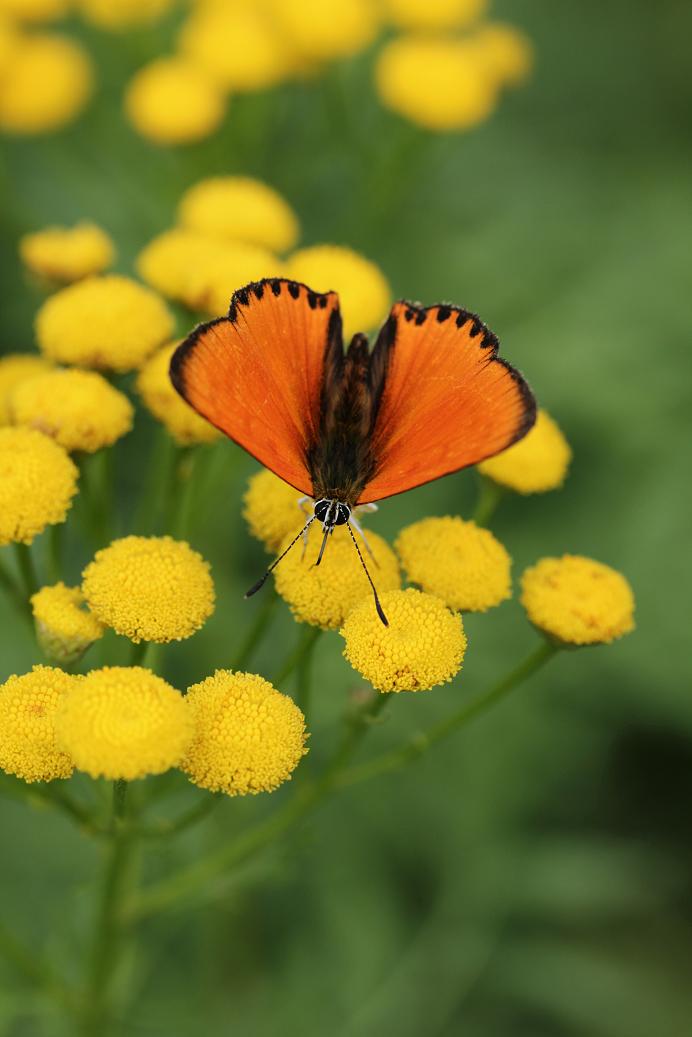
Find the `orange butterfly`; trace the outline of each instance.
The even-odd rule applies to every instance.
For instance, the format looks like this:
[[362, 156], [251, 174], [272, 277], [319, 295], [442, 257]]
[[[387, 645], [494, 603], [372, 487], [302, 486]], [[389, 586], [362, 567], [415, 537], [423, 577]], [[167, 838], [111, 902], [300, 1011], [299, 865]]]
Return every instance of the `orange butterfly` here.
[[[405, 301], [395, 303], [371, 351], [365, 334], [356, 334], [345, 352], [338, 294], [316, 292], [297, 282], [275, 278], [252, 283], [234, 293], [228, 316], [199, 326], [176, 350], [169, 369], [174, 387], [192, 407], [274, 473], [315, 502], [313, 514], [293, 544], [314, 520], [321, 522], [324, 534], [317, 565], [321, 560], [327, 538], [337, 525], [347, 524], [373, 590], [379, 617], [387, 622], [351, 527], [353, 509], [407, 490], [479, 462], [502, 451], [524, 436], [535, 421], [536, 401], [521, 374], [498, 356], [498, 340], [474, 314], [448, 304], [424, 308]], [[283, 553], [248, 594], [258, 591]]]

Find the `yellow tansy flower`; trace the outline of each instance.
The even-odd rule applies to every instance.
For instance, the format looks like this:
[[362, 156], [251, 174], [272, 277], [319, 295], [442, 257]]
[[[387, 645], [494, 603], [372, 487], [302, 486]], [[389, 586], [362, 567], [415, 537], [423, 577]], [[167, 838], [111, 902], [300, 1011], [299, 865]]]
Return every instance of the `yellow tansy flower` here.
[[560, 487], [564, 481], [572, 455], [570, 447], [556, 422], [543, 410], [539, 410], [536, 423], [524, 438], [503, 452], [477, 466], [480, 473], [502, 486], [522, 494], [544, 492]]
[[174, 320], [162, 300], [147, 288], [126, 277], [110, 275], [102, 277], [89, 278], [59, 291], [42, 305], [36, 319], [36, 329], [39, 345], [44, 355], [61, 363], [114, 370], [124, 372], [140, 366], [155, 348], [171, 337]]
[[174, 145], [192, 143], [210, 136], [220, 125], [226, 109], [226, 100], [221, 92], [204, 70], [180, 57], [165, 57], [156, 59], [138, 71], [128, 85], [125, 97], [125, 109], [132, 125], [142, 136], [160, 145]]
[[226, 238], [233, 242], [243, 242], [281, 253], [294, 245], [299, 233], [299, 225], [294, 212], [278, 192], [263, 182], [248, 177], [229, 176], [204, 179], [190, 187], [181, 198], [178, 210], [180, 224], [190, 230], [213, 237]]
[[24, 381], [12, 391], [9, 404], [12, 418], [15, 424], [34, 428], [50, 436], [68, 451], [81, 451], [92, 453], [115, 442], [132, 429], [134, 410], [126, 395], [117, 390], [102, 376], [95, 372], [76, 369], [62, 369], [48, 372]]
[[70, 283], [91, 275], [102, 273], [112, 264], [115, 254], [113, 242], [107, 233], [93, 223], [82, 222], [70, 228], [54, 226], [24, 236], [20, 239], [19, 248], [21, 258], [26, 267], [34, 274], [52, 281]]
[[213, 442], [220, 436], [220, 432], [191, 408], [173, 388], [169, 374], [170, 361], [177, 345], [173, 343], [162, 348], [146, 361], [137, 376], [136, 387], [138, 392], [148, 409], [166, 428], [175, 441], [181, 445]]
[[168, 298], [182, 301], [187, 291], [191, 276], [200, 263], [207, 263], [211, 254], [218, 254], [224, 245], [217, 239], [210, 236], [181, 228], [172, 228], [156, 236], [139, 254], [136, 261], [137, 271], [144, 281]]
[[177, 690], [149, 670], [139, 667], [106, 667], [91, 672], [79, 681], [62, 701], [56, 717], [56, 734], [59, 743], [70, 756], [77, 768], [95, 778], [132, 780], [164, 772], [177, 764], [187, 749], [192, 736], [192, 725], [183, 698]]
[[376, 86], [380, 99], [385, 106], [417, 124], [434, 131], [466, 130], [486, 120], [495, 109], [498, 93], [496, 80], [491, 75], [478, 50], [465, 40], [421, 35], [397, 38], [386, 44], [379, 53], [375, 71]]
[[312, 289], [322, 292], [333, 290], [339, 293], [342, 314], [344, 322], [344, 334], [347, 341], [357, 331], [367, 332], [379, 326], [386, 316], [391, 300], [390, 288], [384, 275], [374, 263], [349, 248], [332, 245], [318, 245], [298, 250], [287, 261], [287, 274], [291, 278], [309, 285]]
[[73, 0], [0, 0], [0, 16], [5, 15], [23, 22], [39, 22], [50, 21], [64, 17], [69, 13], [73, 5]]
[[465, 26], [477, 19], [484, 13], [488, 5], [488, 0], [383, 0], [385, 17], [397, 27], [408, 30], [444, 30]]
[[48, 437], [33, 429], [0, 427], [0, 546], [13, 542], [30, 543], [46, 526], [63, 522], [77, 489], [78, 471], [65, 450]]
[[511, 596], [511, 559], [504, 547], [489, 531], [457, 517], [431, 517], [412, 524], [401, 532], [395, 543], [395, 548], [410, 582], [417, 584], [425, 591], [435, 595], [455, 610], [485, 612]]
[[123, 30], [153, 22], [172, 10], [177, 0], [78, 0], [78, 5], [83, 15], [88, 21], [105, 30]]
[[534, 566], [527, 569], [522, 576], [522, 603], [532, 624], [556, 641], [566, 644], [579, 645], [609, 643], [634, 629], [634, 597], [631, 587], [623, 575], [606, 565], [585, 557], [566, 555], [561, 558], [543, 558]]
[[[221, 3], [200, 6], [186, 22], [180, 35], [179, 44], [183, 53], [196, 63], [224, 89], [235, 91], [252, 91], [266, 88], [280, 81], [291, 68], [291, 58], [285, 38], [267, 9], [255, 4]], [[236, 45], [229, 45], [229, 41], [241, 41]]]
[[296, 533], [308, 517], [299, 510], [298, 503], [301, 495], [295, 488], [286, 483], [269, 470], [263, 469], [250, 478], [243, 500], [243, 515], [253, 536], [263, 542], [268, 551], [277, 553], [285, 538]]
[[298, 3], [293, 0], [271, 0], [271, 11], [281, 31], [300, 54], [311, 61], [323, 61], [349, 56], [366, 48], [374, 39], [379, 28], [376, 5], [370, 0], [302, 0]]
[[273, 254], [263, 247], [243, 242], [219, 241], [217, 248], [204, 254], [195, 268], [190, 271], [183, 295], [183, 300], [190, 309], [203, 311], [214, 316], [227, 315], [233, 292], [247, 283], [269, 277], [281, 276], [282, 264]]
[[12, 675], [0, 688], [0, 769], [29, 782], [69, 778], [73, 770], [73, 764], [70, 758], [57, 744], [54, 725], [56, 713], [61, 702], [74, 687], [78, 686], [82, 678], [69, 675], [62, 670], [44, 666], [35, 666], [30, 673], [20, 676]]
[[303, 714], [290, 698], [280, 693], [267, 681], [258, 675], [217, 670], [214, 675], [190, 687], [185, 700], [195, 732], [192, 743], [180, 767], [195, 785], [211, 791], [220, 791], [231, 796], [271, 792], [289, 778], [305, 752], [305, 722]]
[[102, 636], [103, 628], [96, 618], [84, 607], [84, 600], [79, 588], [68, 587], [62, 581], [54, 585], [42, 587], [31, 599], [31, 603], [38, 641], [46, 655], [51, 659], [62, 664], [68, 664], [80, 658], [88, 648]]
[[54, 131], [73, 121], [81, 112], [91, 95], [93, 87], [93, 71], [91, 61], [84, 49], [75, 41], [60, 36], [38, 35], [25, 36], [11, 53], [0, 84], [0, 130], [17, 134], [33, 134]]
[[11, 58], [17, 47], [21, 43], [22, 35], [19, 26], [4, 13], [0, 3], [0, 76], [3, 75], [10, 62]]
[[427, 690], [449, 680], [460, 671], [466, 648], [466, 640], [461, 617], [449, 611], [441, 600], [431, 595], [410, 588], [403, 591], [390, 591], [381, 595], [381, 602], [389, 624], [386, 628], [381, 622], [371, 602], [363, 600], [348, 616], [340, 632], [345, 641], [344, 656], [357, 671], [379, 691], [390, 692]]
[[8, 354], [0, 359], [0, 426], [10, 423], [9, 399], [14, 389], [24, 381], [51, 370], [52, 365], [41, 356], [29, 354]]
[[163, 643], [187, 638], [196, 632], [212, 614], [214, 607], [214, 587], [208, 563], [185, 542], [174, 540], [168, 536], [156, 537], [129, 536], [114, 541], [107, 547], [99, 551], [83, 573], [82, 591], [91, 610], [100, 621], [136, 643], [142, 640]]
[[482, 60], [495, 79], [502, 85], [519, 85], [527, 79], [533, 67], [534, 56], [532, 43], [526, 35], [511, 25], [499, 22], [487, 22], [480, 26], [473, 36], [472, 41]]
[[[320, 547], [322, 535], [319, 523], [314, 522], [309, 529], [307, 550], [303, 553], [302, 545], [298, 543], [274, 571], [276, 590], [287, 601], [296, 620], [326, 629], [339, 627], [350, 612], [362, 599], [366, 599], [377, 619], [371, 589], [347, 529], [338, 526], [330, 537], [320, 567], [314, 565]], [[379, 593], [400, 587], [399, 567], [395, 554], [383, 538], [369, 531], [367, 537], [375, 560], [366, 552], [362, 539], [356, 534], [362, 552]], [[295, 534], [295, 529], [280, 546], [280, 551], [285, 548]]]

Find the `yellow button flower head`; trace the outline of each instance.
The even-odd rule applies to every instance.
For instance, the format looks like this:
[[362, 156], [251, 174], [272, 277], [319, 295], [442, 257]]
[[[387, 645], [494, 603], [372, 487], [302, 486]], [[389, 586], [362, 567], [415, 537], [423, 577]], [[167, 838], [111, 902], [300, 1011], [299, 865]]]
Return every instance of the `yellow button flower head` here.
[[9, 399], [14, 389], [24, 381], [51, 370], [51, 364], [39, 355], [25, 354], [8, 354], [0, 359], [0, 426], [10, 423]]
[[160, 145], [174, 145], [192, 143], [210, 136], [220, 125], [226, 109], [226, 101], [220, 90], [203, 69], [180, 57], [165, 57], [156, 59], [138, 71], [129, 84], [125, 98], [125, 109], [132, 125], [142, 136]]
[[386, 316], [391, 300], [390, 288], [383, 274], [375, 264], [349, 248], [331, 245], [318, 245], [298, 250], [287, 261], [287, 275], [321, 292], [333, 290], [339, 293], [346, 341], [358, 331], [367, 332], [379, 326]]
[[20, 21], [37, 23], [45, 21], [50, 21], [64, 17], [69, 13], [72, 6], [72, 0], [0, 0], [0, 15], [6, 15]]
[[484, 121], [492, 114], [497, 101], [498, 87], [477, 49], [465, 40], [444, 37], [412, 36], [392, 40], [383, 47], [378, 57], [375, 72], [376, 86], [380, 99], [385, 106], [417, 124], [434, 131], [466, 130]]
[[54, 725], [56, 713], [60, 703], [74, 687], [78, 686], [82, 678], [69, 675], [62, 670], [44, 666], [35, 666], [30, 673], [20, 676], [11, 676], [0, 688], [0, 768], [7, 773], [15, 775], [27, 782], [44, 781], [70, 777], [74, 768], [71, 759], [57, 744]]
[[527, 79], [532, 69], [534, 60], [533, 47], [528, 37], [511, 25], [499, 22], [487, 22], [482, 25], [473, 36], [473, 43], [493, 77], [503, 85], [519, 85]]
[[217, 238], [180, 228], [173, 228], [162, 233], [153, 239], [139, 254], [136, 261], [137, 273], [152, 287], [168, 298], [182, 302], [188, 289], [190, 278], [200, 264], [208, 262], [210, 254], [218, 254], [222, 246]]
[[460, 671], [466, 648], [466, 640], [461, 617], [449, 611], [441, 600], [431, 595], [411, 588], [405, 590], [390, 591], [381, 595], [381, 603], [389, 623], [387, 627], [382, 624], [371, 602], [363, 600], [348, 616], [340, 632], [345, 641], [344, 656], [357, 671], [380, 692], [421, 691], [449, 681]]
[[64, 665], [78, 660], [92, 644], [102, 637], [103, 627], [90, 612], [83, 607], [84, 600], [79, 588], [68, 587], [61, 582], [54, 585], [43, 587], [30, 598], [38, 641], [46, 655], [51, 659]]
[[55, 226], [22, 237], [19, 244], [20, 256], [26, 267], [34, 274], [52, 281], [69, 283], [104, 271], [112, 264], [115, 254], [114, 244], [108, 234], [96, 225], [88, 222], [82, 222], [70, 228]]
[[0, 1], [0, 76], [4, 74], [4, 70], [8, 67], [12, 56], [18, 46], [21, 42], [22, 36], [19, 26], [5, 14], [2, 8], [2, 4]]
[[606, 565], [585, 557], [566, 555], [561, 558], [543, 558], [534, 566], [527, 569], [522, 576], [522, 603], [532, 624], [552, 639], [565, 644], [586, 645], [609, 643], [634, 629], [634, 598], [632, 590], [624, 576]]
[[0, 428], [0, 546], [13, 542], [29, 543], [49, 525], [63, 522], [77, 489], [78, 471], [65, 450], [48, 437], [35, 430], [22, 428]]
[[163, 643], [184, 639], [195, 633], [212, 613], [214, 608], [214, 589], [208, 563], [185, 542], [174, 540], [168, 536], [156, 537], [129, 536], [112, 542], [108, 547], [98, 551], [83, 573], [82, 591], [91, 610], [100, 621], [136, 643], [142, 640]]
[[172, 9], [175, 4], [175, 0], [78, 0], [79, 7], [86, 20], [103, 29], [114, 31], [125, 30], [155, 21]]
[[323, 61], [349, 56], [366, 48], [374, 39], [379, 28], [376, 7], [370, 0], [301, 0], [300, 4], [292, 0], [271, 0], [271, 10], [282, 32], [297, 51], [306, 58], [315, 61]]
[[194, 411], [173, 388], [169, 374], [170, 360], [176, 348], [175, 343], [162, 348], [146, 361], [138, 374], [136, 384], [137, 390], [148, 409], [166, 428], [175, 441], [181, 445], [208, 443], [215, 441], [221, 434], [217, 429]]
[[89, 99], [93, 88], [93, 72], [91, 62], [85, 50], [75, 41], [55, 35], [40, 35], [25, 36], [11, 54], [0, 85], [0, 130], [17, 134], [34, 134], [54, 131], [73, 121], [81, 112]]
[[257, 245], [273, 251], [282, 252], [292, 247], [298, 238], [299, 226], [294, 212], [280, 194], [263, 182], [245, 177], [228, 176], [204, 179], [186, 190], [179, 204], [178, 217], [182, 226], [199, 233]]
[[25, 381], [15, 388], [11, 395], [9, 406], [14, 423], [36, 429], [50, 436], [68, 451], [82, 451], [90, 453], [111, 445], [132, 429], [134, 410], [127, 396], [110, 385], [104, 377], [95, 372], [76, 369], [62, 369], [48, 372]]
[[250, 478], [243, 500], [243, 516], [248, 524], [250, 532], [255, 538], [263, 542], [267, 550], [277, 554], [283, 541], [290, 535], [295, 535], [307, 518], [299, 509], [298, 502], [301, 496], [295, 488], [286, 483], [269, 470], [263, 469]]
[[391, 23], [400, 28], [408, 30], [442, 30], [463, 27], [474, 21], [484, 13], [488, 5], [488, 0], [384, 0], [384, 14]]
[[192, 309], [204, 311], [214, 316], [227, 315], [232, 293], [249, 282], [281, 275], [283, 264], [264, 247], [243, 242], [222, 241], [218, 243], [217, 248], [204, 254], [195, 268], [190, 271], [183, 295], [183, 302]]
[[523, 439], [508, 449], [477, 466], [480, 473], [502, 486], [522, 494], [544, 492], [560, 487], [564, 481], [572, 455], [570, 447], [556, 422], [543, 410], [539, 410], [535, 425]]
[[418, 585], [425, 591], [435, 595], [455, 610], [485, 612], [511, 596], [511, 559], [504, 547], [489, 531], [457, 517], [432, 517], [417, 522], [404, 529], [398, 536], [395, 547], [409, 581]]
[[[185, 23], [179, 39], [180, 48], [188, 57], [202, 68], [224, 89], [236, 91], [253, 91], [272, 86], [286, 76], [291, 66], [291, 58], [286, 41], [269, 12], [257, 4], [223, 3], [200, 6]], [[229, 45], [229, 41], [236, 41], [236, 45]]]
[[36, 317], [36, 329], [39, 345], [44, 355], [61, 363], [125, 372], [137, 367], [160, 345], [172, 335], [173, 320], [163, 301], [154, 293], [129, 278], [116, 275], [109, 276], [89, 278], [59, 291], [43, 304]]
[[95, 778], [132, 780], [164, 772], [177, 764], [187, 749], [192, 736], [192, 725], [183, 698], [177, 690], [147, 669], [139, 667], [107, 667], [91, 672], [79, 681], [61, 703], [55, 722], [58, 742], [70, 756], [77, 768]]
[[[276, 589], [289, 605], [296, 619], [324, 629], [339, 628], [350, 611], [364, 598], [377, 619], [371, 589], [347, 529], [343, 526], [336, 528], [330, 539], [319, 567], [314, 566], [321, 542], [321, 527], [315, 521], [310, 528], [307, 549], [303, 555], [302, 545], [298, 543], [274, 571]], [[367, 537], [377, 565], [365, 551], [362, 540], [356, 536], [380, 595], [385, 591], [400, 587], [399, 567], [395, 554], [383, 538], [369, 531]], [[295, 528], [280, 546], [280, 551], [286, 547], [295, 534]]]
[[305, 752], [305, 724], [303, 714], [291, 699], [275, 690], [271, 684], [258, 675], [217, 670], [214, 675], [189, 688], [185, 702], [191, 717], [195, 735], [181, 766], [194, 784], [211, 791], [220, 791], [231, 796], [273, 791], [289, 778]]

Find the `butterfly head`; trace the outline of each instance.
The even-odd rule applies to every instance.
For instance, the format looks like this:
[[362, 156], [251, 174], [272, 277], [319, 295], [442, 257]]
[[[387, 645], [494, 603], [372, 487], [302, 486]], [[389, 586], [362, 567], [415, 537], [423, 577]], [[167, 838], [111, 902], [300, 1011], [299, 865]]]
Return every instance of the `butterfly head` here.
[[323, 529], [333, 529], [335, 526], [347, 524], [351, 516], [351, 508], [346, 504], [335, 499], [321, 498], [316, 501], [314, 505], [314, 517], [323, 524]]

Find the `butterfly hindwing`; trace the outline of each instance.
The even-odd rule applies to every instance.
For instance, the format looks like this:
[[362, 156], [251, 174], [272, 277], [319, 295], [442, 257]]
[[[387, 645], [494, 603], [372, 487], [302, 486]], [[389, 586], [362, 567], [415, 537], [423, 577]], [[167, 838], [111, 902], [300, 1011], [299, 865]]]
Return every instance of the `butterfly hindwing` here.
[[452, 306], [441, 305], [424, 308], [398, 301], [382, 329], [371, 357], [371, 370], [381, 396], [370, 440], [376, 469], [358, 498], [361, 503], [375, 501], [404, 491], [476, 463], [503, 450], [522, 437], [534, 424], [536, 407], [532, 393], [520, 373], [497, 356], [498, 340], [474, 315]]
[[234, 293], [228, 316], [198, 327], [177, 349], [171, 362], [171, 378], [177, 390], [192, 407], [274, 473], [306, 495], [314, 492], [307, 459], [318, 436], [325, 355], [343, 352], [340, 311], [336, 293], [318, 293], [297, 282], [277, 278], [256, 282]]

